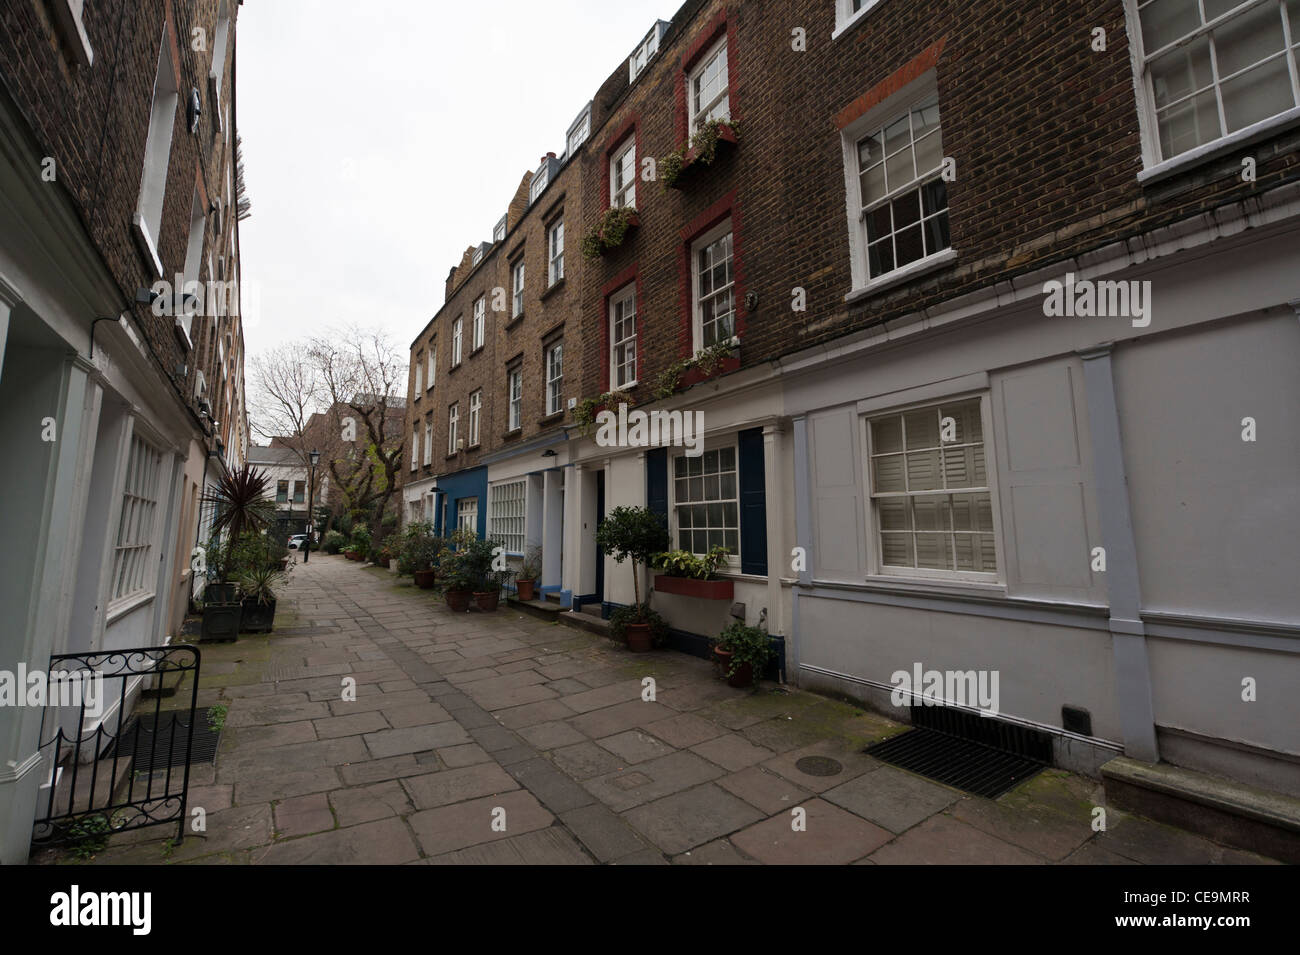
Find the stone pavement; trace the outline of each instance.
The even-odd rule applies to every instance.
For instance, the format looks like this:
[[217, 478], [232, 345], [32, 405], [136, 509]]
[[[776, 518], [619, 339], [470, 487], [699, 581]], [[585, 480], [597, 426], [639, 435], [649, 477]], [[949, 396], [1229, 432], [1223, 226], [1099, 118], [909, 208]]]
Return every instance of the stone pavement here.
[[[382, 570], [319, 554], [296, 566], [281, 603], [275, 634], [203, 647], [200, 704], [229, 706], [217, 764], [195, 766], [189, 804], [206, 811], [206, 830], [172, 846], [171, 827], [118, 834], [94, 863], [775, 864], [1010, 864], [1259, 863], [1263, 858], [1110, 808], [1106, 833], [1091, 831], [1092, 809], [1105, 803], [1098, 782], [1055, 770], [1044, 772], [996, 801], [967, 795], [864, 756], [862, 747], [906, 728], [847, 704], [779, 685], [739, 691], [714, 678], [712, 664], [670, 650], [637, 656], [603, 638], [513, 612], [452, 614], [441, 600]], [[808, 755], [829, 756], [843, 767], [833, 776], [807, 776], [797, 762]], [[643, 678], [654, 678], [654, 700], [643, 699]], [[792, 828], [795, 808], [804, 810], [806, 829]], [[344, 684], [355, 680], [355, 700], [344, 699]]]

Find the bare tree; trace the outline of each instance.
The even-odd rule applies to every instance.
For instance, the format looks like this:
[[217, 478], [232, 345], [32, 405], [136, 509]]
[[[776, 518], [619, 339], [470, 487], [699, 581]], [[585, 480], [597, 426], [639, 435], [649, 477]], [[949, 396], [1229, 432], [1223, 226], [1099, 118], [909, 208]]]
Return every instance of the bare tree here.
[[354, 520], [363, 520], [371, 526], [373, 539], [379, 540], [383, 516], [394, 497], [404, 449], [406, 360], [386, 334], [379, 330], [350, 327], [313, 339], [307, 347], [328, 400], [327, 427], [317, 437], [333, 488], [338, 491]]

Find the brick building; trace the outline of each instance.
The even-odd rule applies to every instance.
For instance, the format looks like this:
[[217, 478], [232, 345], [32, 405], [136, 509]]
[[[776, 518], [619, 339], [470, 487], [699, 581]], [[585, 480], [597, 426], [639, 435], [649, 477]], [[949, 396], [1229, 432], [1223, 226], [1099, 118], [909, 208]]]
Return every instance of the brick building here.
[[[191, 595], [190, 554], [205, 538], [199, 498], [221, 471], [242, 465], [248, 442], [244, 394], [235, 144], [236, 0], [104, 0], [18, 0], [4, 5], [0, 31], [0, 437], [2, 445], [0, 513], [10, 538], [0, 582], [9, 621], [0, 637], [0, 666], [46, 670], [54, 653], [156, 646], [177, 633]], [[21, 861], [27, 852], [38, 784], [51, 773], [39, 750], [40, 710], [5, 708], [0, 717], [0, 861]]]
[[[906, 720], [890, 698], [896, 672], [995, 670], [1001, 677], [997, 719], [1048, 734], [1058, 763], [1088, 772], [1117, 753], [1165, 760], [1300, 794], [1300, 702], [1284, 689], [1300, 678], [1300, 620], [1292, 594], [1298, 544], [1300, 296], [1300, 9], [1278, 0], [1189, 4], [1106, 0], [1042, 7], [1003, 0], [690, 2], [649, 34], [594, 95], [589, 141], [565, 163], [566, 196], [582, 195], [582, 218], [568, 217], [570, 244], [627, 197], [624, 167], [633, 148], [635, 225], [621, 243], [568, 278], [566, 334], [586, 347], [565, 355], [566, 397], [579, 399], [548, 446], [562, 479], [543, 471], [540, 524], [531, 496], [523, 507], [526, 543], [553, 519], [546, 488], [563, 483], [559, 593], [568, 604], [632, 602], [626, 566], [605, 565], [592, 536], [603, 511], [621, 504], [647, 505], [665, 515], [675, 544], [699, 553], [719, 542], [731, 548], [732, 601], [654, 594], [682, 646], [697, 646], [729, 621], [733, 603], [783, 641], [786, 679], [856, 697]], [[636, 409], [704, 414], [703, 452], [609, 443], [580, 427], [574, 411], [623, 402]], [[445, 308], [412, 351], [439, 337], [475, 294], [456, 271]], [[509, 239], [485, 252], [483, 286], [506, 282]], [[444, 406], [437, 401], [427, 489], [441, 485]], [[464, 464], [488, 465], [504, 445], [494, 432]], [[490, 404], [506, 400], [500, 377], [475, 379]], [[538, 351], [546, 328], [531, 326], [523, 354]], [[495, 341], [497, 368], [522, 349]], [[1246, 703], [1243, 680], [1270, 687]], [[526, 375], [523, 392], [540, 393], [543, 379]], [[476, 526], [493, 533], [493, 508]]]

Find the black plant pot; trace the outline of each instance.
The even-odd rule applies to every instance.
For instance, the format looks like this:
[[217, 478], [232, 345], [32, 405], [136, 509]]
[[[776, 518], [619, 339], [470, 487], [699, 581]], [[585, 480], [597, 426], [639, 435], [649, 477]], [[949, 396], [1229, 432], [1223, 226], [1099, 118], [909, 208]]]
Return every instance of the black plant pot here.
[[232, 642], [237, 639], [241, 623], [242, 605], [237, 602], [232, 603], [207, 603], [204, 608], [201, 627], [200, 642]]
[[276, 607], [276, 600], [272, 600], [268, 603], [261, 603], [255, 599], [245, 599], [242, 603], [242, 613], [240, 627], [241, 632], [248, 633], [268, 633], [272, 631]]
[[232, 581], [225, 582], [211, 582], [206, 585], [203, 596], [205, 603], [216, 604], [228, 604], [237, 602], [238, 584]]

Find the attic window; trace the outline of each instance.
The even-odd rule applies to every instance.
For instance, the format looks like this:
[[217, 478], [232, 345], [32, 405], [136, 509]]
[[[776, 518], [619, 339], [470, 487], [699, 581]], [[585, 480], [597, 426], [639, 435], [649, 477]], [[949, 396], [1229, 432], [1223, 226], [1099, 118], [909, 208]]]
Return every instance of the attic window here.
[[629, 82], [634, 82], [650, 61], [658, 53], [660, 40], [668, 24], [664, 21], [658, 21], [642, 42], [633, 52], [629, 58]]
[[505, 240], [507, 229], [507, 221], [505, 216], [495, 226], [493, 234], [493, 241], [498, 243]]
[[588, 103], [570, 128], [567, 135], [567, 155], [571, 157], [582, 145], [590, 135], [591, 115], [591, 103]]
[[477, 265], [480, 263], [484, 254], [482, 246], [476, 248], [472, 257], [472, 264]]
[[530, 204], [536, 201], [549, 184], [550, 168], [550, 157], [546, 157], [542, 162], [531, 182], [529, 192], [529, 200]]

